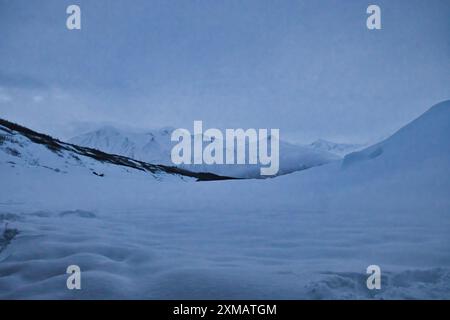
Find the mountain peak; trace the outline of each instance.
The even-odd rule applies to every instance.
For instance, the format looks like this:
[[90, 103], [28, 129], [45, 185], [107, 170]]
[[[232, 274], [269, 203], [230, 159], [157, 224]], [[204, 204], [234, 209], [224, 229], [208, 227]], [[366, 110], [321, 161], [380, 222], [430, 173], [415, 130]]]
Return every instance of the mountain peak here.
[[346, 156], [342, 165], [347, 166], [353, 163], [378, 158], [390, 165], [397, 163], [404, 166], [406, 162], [411, 163], [421, 163], [427, 159], [436, 158], [447, 158], [450, 154], [450, 149], [448, 145], [448, 138], [450, 135], [450, 100], [446, 100], [433, 106], [423, 114], [405, 126], [383, 141], [358, 152], [352, 153]]

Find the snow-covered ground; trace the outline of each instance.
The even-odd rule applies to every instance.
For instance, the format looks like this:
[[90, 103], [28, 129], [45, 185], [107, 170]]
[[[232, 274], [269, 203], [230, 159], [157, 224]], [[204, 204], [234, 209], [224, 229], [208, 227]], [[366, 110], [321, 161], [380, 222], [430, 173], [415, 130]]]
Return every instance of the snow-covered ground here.
[[[0, 224], [7, 222], [9, 230], [16, 229], [20, 232], [0, 250], [0, 298], [148, 298], [152, 299], [197, 298], [337, 299], [344, 298], [420, 298], [435, 299], [450, 298], [450, 155], [450, 100], [435, 106], [419, 118], [379, 144], [346, 156], [344, 160], [270, 179], [199, 182], [177, 178], [160, 181], [144, 175], [108, 174], [101, 178], [88, 171], [62, 173], [39, 166], [0, 164]], [[74, 264], [79, 265], [82, 271], [82, 290], [66, 290], [66, 267]], [[382, 289], [370, 291], [366, 287], [366, 268], [372, 264], [380, 265], [382, 273]]]

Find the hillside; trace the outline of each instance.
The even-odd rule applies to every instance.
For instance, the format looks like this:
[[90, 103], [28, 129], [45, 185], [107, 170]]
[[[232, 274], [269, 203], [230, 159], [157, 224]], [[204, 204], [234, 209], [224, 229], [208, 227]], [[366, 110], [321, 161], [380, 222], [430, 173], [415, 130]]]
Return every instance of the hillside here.
[[103, 152], [95, 149], [84, 147], [62, 142], [47, 135], [39, 133], [19, 125], [0, 118], [0, 159], [2, 166], [8, 165], [11, 169], [17, 166], [39, 167], [62, 173], [69, 173], [74, 167], [78, 170], [82, 168], [98, 176], [104, 176], [105, 172], [119, 172], [122, 174], [125, 172], [144, 172], [156, 177], [161, 178], [168, 175], [195, 178], [199, 180], [214, 180], [225, 179], [227, 178], [208, 173], [194, 173], [183, 169], [135, 160], [127, 157]]

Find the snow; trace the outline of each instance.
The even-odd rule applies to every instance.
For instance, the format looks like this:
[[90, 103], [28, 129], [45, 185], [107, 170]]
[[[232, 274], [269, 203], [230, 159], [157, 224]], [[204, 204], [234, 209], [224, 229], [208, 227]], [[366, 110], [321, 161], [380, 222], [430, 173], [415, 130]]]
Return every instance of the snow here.
[[[93, 171], [103, 173], [120, 175], [122, 172], [126, 172], [127, 169], [111, 165], [101, 163], [97, 161], [70, 152], [64, 151], [56, 153], [48, 150], [46, 146], [34, 143], [25, 137], [18, 135], [8, 135], [3, 136], [6, 139], [0, 147], [0, 160], [5, 169], [9, 167], [13, 171], [17, 172], [27, 168], [44, 168], [44, 171], [51, 171], [60, 172], [64, 174], [80, 175], [87, 174], [91, 175]], [[129, 171], [126, 176], [133, 174], [141, 174], [137, 170]]]
[[[426, 113], [379, 144], [348, 155], [343, 160], [274, 178], [207, 182], [183, 181], [177, 178], [160, 181], [145, 176], [107, 175], [103, 178], [70, 170], [65, 174], [37, 166], [9, 166], [2, 155], [0, 166], [0, 225], [7, 221], [9, 228], [16, 228], [19, 232], [0, 254], [0, 298], [63, 299], [117, 298], [184, 299], [349, 299], [409, 299], [413, 298], [450, 299], [450, 289], [450, 150], [447, 139], [450, 133], [450, 100], [433, 107]], [[66, 290], [66, 267], [73, 264], [79, 265], [82, 271], [82, 291]], [[382, 289], [371, 291], [366, 288], [366, 268], [373, 264], [380, 265], [382, 273]]]
[[310, 144], [311, 147], [317, 150], [329, 152], [338, 156], [343, 157], [348, 154], [363, 149], [365, 145], [361, 144], [338, 143], [337, 143], [323, 139], [318, 139]]
[[[142, 132], [118, 129], [111, 126], [106, 126], [99, 129], [73, 138], [68, 141], [71, 143], [97, 149], [110, 153], [122, 155], [151, 163], [161, 164], [173, 166], [171, 159], [171, 149], [177, 143], [171, 141], [171, 133], [174, 129], [169, 127]], [[281, 175], [325, 164], [339, 159], [340, 155], [308, 146], [296, 145], [280, 140], [280, 169], [277, 175]], [[218, 175], [241, 178], [261, 178], [260, 169], [260, 165], [205, 165], [184, 164], [180, 167], [195, 172], [210, 172]], [[257, 143], [255, 142], [246, 142], [247, 151], [249, 148], [249, 143]], [[223, 155], [228, 151], [224, 148]], [[235, 150], [229, 152], [237, 153]]]
[[134, 159], [141, 160], [152, 163], [170, 164], [170, 152], [171, 148], [170, 141], [170, 136], [173, 128], [164, 128], [156, 130], [151, 130], [143, 132], [127, 130], [121, 130], [112, 126], [105, 126], [100, 129], [77, 136], [68, 141], [74, 144], [88, 147], [104, 151], [109, 153], [127, 156]]

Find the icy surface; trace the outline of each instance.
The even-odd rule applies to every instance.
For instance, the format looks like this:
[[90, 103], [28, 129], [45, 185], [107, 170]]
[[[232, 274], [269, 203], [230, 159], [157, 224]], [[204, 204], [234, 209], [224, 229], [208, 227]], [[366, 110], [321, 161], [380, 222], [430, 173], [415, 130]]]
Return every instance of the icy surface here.
[[[0, 253], [0, 298], [49, 298], [80, 299], [101, 298], [200, 299], [243, 298], [374, 299], [409, 298], [450, 299], [450, 148], [447, 140], [450, 135], [450, 101], [435, 106], [422, 116], [379, 144], [349, 155], [342, 161], [271, 179], [204, 182], [184, 181], [177, 179], [162, 181], [138, 175], [106, 175], [102, 178], [68, 169], [66, 174], [34, 166], [11, 166], [0, 150], [0, 224], [19, 231]], [[82, 291], [66, 290], [66, 267], [73, 264], [79, 265], [82, 271]], [[380, 265], [382, 272], [382, 290], [366, 289], [366, 267], [373, 264]]]

